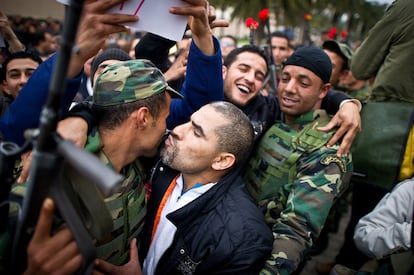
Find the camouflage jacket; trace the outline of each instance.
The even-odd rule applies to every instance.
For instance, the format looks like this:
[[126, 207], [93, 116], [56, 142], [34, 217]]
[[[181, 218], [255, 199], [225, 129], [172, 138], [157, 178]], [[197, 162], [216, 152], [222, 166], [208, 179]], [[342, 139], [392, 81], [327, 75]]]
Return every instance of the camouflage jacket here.
[[366, 103], [369, 99], [371, 95], [372, 91], [372, 90], [367, 80], [365, 84], [365, 85], [360, 88], [356, 90], [350, 91], [352, 90], [347, 90], [346, 93], [352, 97], [359, 100], [362, 103]]
[[[97, 250], [97, 257], [108, 261], [116, 265], [120, 265], [126, 262], [129, 258], [129, 245], [132, 238], [137, 238], [138, 242], [141, 234], [146, 213], [146, 190], [144, 185], [145, 175], [145, 170], [138, 159], [132, 163], [124, 167], [120, 173], [124, 176], [124, 180], [122, 184], [122, 189], [117, 193], [105, 199], [105, 202], [112, 216], [114, 224], [114, 228], [110, 237], [104, 240], [97, 240], [96, 244]], [[98, 131], [94, 130], [88, 137], [85, 149], [99, 157], [101, 161], [109, 167], [113, 168], [111, 162], [105, 155], [103, 151], [103, 147], [100, 142]]]
[[[111, 235], [104, 240], [95, 240], [97, 251], [97, 257], [105, 260], [117, 265], [121, 265], [129, 260], [129, 245], [132, 238], [137, 238], [139, 243], [142, 232], [143, 225], [146, 212], [146, 189], [144, 183], [145, 175], [145, 171], [138, 159], [123, 168], [120, 173], [125, 177], [119, 192], [109, 197], [105, 198], [105, 202], [112, 217], [114, 225]], [[99, 135], [95, 128], [88, 137], [85, 149], [95, 155], [104, 163], [109, 167], [113, 168], [110, 161], [103, 152], [103, 147], [100, 141]], [[24, 196], [27, 184], [14, 184], [12, 192], [18, 195]], [[0, 236], [1, 241], [0, 246], [10, 246], [10, 236]], [[9, 217], [17, 216], [17, 208], [11, 204]], [[8, 256], [5, 251], [0, 251], [4, 255]], [[0, 266], [2, 257], [0, 254]]]
[[299, 131], [282, 122], [275, 123], [265, 134], [256, 148], [248, 164], [245, 177], [249, 191], [254, 197], [265, 214], [268, 225], [272, 228], [274, 239], [272, 254], [268, 260], [261, 274], [288, 274], [294, 271], [303, 259], [307, 251], [319, 235], [331, 207], [336, 199], [346, 188], [352, 168], [351, 156], [338, 158], [336, 154], [339, 144], [327, 149], [326, 145], [333, 133], [327, 134], [317, 131], [316, 127], [324, 125], [330, 120], [324, 110], [317, 110], [303, 115], [296, 120], [296, 126], [301, 126]]

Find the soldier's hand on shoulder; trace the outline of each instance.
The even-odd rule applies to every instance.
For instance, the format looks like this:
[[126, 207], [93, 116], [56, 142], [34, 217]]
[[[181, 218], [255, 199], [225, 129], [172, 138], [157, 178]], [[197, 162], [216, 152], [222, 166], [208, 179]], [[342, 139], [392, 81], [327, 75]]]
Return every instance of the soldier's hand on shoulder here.
[[359, 112], [361, 107], [352, 101], [350, 101], [343, 104], [336, 114], [326, 126], [317, 128], [318, 130], [326, 132], [333, 130], [335, 127], [339, 127], [335, 134], [330, 140], [327, 145], [332, 146], [340, 140], [342, 139], [340, 147], [337, 152], [337, 155], [340, 156], [348, 154], [355, 138], [362, 128], [361, 116]]

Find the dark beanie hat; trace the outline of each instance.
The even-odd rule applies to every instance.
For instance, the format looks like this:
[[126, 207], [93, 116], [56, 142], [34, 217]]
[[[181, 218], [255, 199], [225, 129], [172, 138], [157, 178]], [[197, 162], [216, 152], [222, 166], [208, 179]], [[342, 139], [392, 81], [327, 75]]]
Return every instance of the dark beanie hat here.
[[298, 49], [286, 60], [284, 66], [289, 65], [293, 65], [303, 67], [313, 72], [322, 80], [324, 84], [329, 82], [332, 70], [332, 64], [329, 57], [322, 49], [312, 46], [306, 46]]
[[93, 60], [91, 67], [91, 82], [93, 86], [94, 78], [93, 80], [94, 75], [100, 64], [107, 60], [115, 60], [124, 61], [131, 60], [131, 57], [124, 51], [120, 49], [116, 48], [108, 48], [103, 51], [96, 56]]

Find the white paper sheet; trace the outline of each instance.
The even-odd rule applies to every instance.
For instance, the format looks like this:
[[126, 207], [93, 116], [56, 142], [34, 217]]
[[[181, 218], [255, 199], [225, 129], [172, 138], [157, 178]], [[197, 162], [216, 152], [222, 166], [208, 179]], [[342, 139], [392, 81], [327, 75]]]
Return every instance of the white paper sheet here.
[[[147, 31], [162, 36], [171, 40], [178, 41], [182, 39], [187, 23], [187, 16], [172, 15], [167, 9], [174, 6], [184, 6], [187, 4], [180, 0], [129, 0], [123, 2], [109, 11], [107, 13], [134, 14], [139, 17], [139, 21], [133, 24], [127, 24], [127, 26], [139, 31]], [[59, 2], [67, 5], [70, 0], [56, 0]]]

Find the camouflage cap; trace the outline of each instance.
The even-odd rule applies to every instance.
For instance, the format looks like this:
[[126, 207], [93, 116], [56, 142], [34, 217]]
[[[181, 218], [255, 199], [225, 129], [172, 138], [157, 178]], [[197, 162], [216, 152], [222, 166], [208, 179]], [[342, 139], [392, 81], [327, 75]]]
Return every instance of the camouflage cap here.
[[337, 54], [342, 57], [342, 58], [346, 63], [346, 67], [348, 68], [352, 58], [352, 51], [348, 45], [344, 43], [339, 42], [335, 40], [327, 40], [322, 44], [322, 48], [333, 52]]
[[162, 73], [151, 61], [143, 59], [137, 59], [117, 63], [107, 67], [98, 77], [95, 84], [93, 94], [93, 101], [96, 106], [111, 106], [147, 98], [167, 90], [172, 97], [179, 98], [184, 98], [181, 94], [169, 87]]

